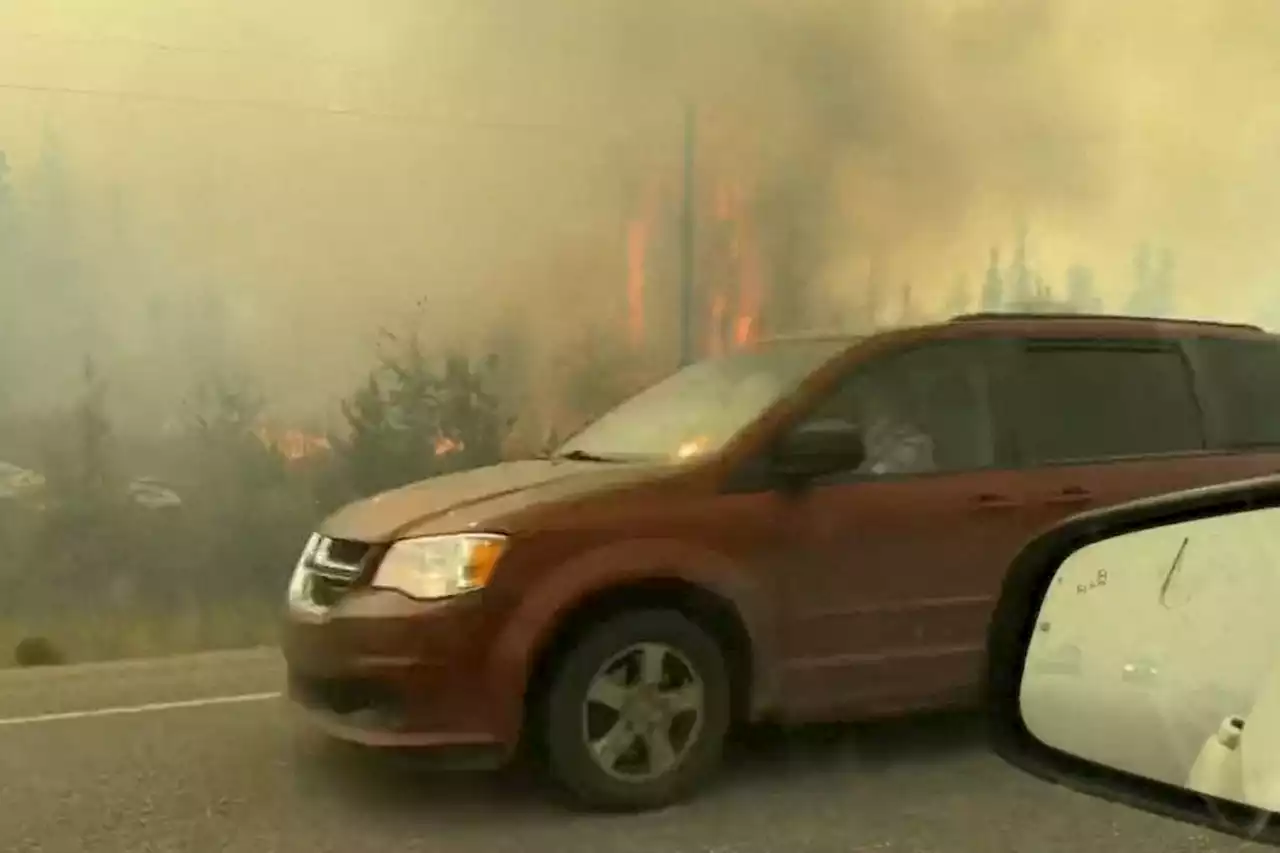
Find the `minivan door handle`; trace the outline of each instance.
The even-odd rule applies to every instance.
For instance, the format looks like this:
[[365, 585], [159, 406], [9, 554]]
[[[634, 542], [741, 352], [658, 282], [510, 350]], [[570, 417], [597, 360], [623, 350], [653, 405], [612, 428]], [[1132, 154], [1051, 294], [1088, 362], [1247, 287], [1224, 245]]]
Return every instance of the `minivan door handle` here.
[[1055, 495], [1048, 498], [1046, 502], [1052, 504], [1080, 504], [1090, 502], [1094, 497], [1092, 492], [1080, 486], [1067, 486]]
[[973, 501], [976, 508], [984, 510], [993, 509], [1006, 509], [1018, 506], [1021, 503], [1008, 495], [993, 493], [983, 493], [976, 496]]

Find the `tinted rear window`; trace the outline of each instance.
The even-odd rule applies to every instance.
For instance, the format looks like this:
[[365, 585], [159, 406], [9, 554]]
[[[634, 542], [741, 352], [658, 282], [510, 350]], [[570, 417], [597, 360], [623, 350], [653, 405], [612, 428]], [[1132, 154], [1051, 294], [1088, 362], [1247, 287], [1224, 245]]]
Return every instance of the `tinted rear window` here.
[[1265, 340], [1202, 339], [1198, 342], [1200, 363], [1204, 379], [1218, 403], [1223, 420], [1223, 441], [1227, 447], [1253, 447], [1280, 444], [1280, 342]]
[[1096, 460], [1196, 450], [1204, 447], [1200, 414], [1189, 370], [1178, 348], [1160, 344], [1145, 346], [1101, 343], [1088, 345], [1031, 343], [1023, 357], [1024, 402], [1019, 441], [1027, 463]]

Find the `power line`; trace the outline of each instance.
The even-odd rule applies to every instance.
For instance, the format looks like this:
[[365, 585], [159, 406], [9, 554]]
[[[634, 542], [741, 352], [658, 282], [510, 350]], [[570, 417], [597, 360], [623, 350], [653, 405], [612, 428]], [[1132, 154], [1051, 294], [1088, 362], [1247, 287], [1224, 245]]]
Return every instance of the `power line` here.
[[603, 131], [626, 132], [626, 128], [608, 125], [566, 122], [546, 122], [467, 118], [419, 113], [401, 113], [263, 100], [228, 98], [212, 98], [119, 90], [108, 90], [0, 82], [0, 91], [6, 91], [164, 104], [193, 107], [218, 107], [254, 110], [265, 112], [375, 120], [412, 125], [462, 128], [497, 132], [508, 131], [537, 132], [553, 134], [599, 134]]
[[49, 43], [61, 43], [73, 45], [93, 45], [131, 47], [169, 53], [209, 55], [236, 57], [250, 57], [275, 61], [298, 61], [318, 64], [344, 62], [349, 58], [339, 54], [311, 53], [283, 50], [259, 50], [174, 44], [142, 38], [122, 36], [81, 36], [0, 29], [0, 39], [35, 41]]
[[[365, 119], [424, 126], [449, 126], [497, 132], [510, 131], [600, 135], [602, 131], [618, 134], [637, 129], [638, 124], [607, 126], [597, 122], [553, 122], [466, 118], [418, 113], [403, 113], [263, 100], [231, 98], [211, 98], [143, 92], [0, 82], [0, 90], [166, 104], [195, 107], [223, 107], [346, 118]], [[0, 38], [23, 39], [74, 44], [99, 44], [137, 47], [170, 53], [234, 57], [318, 65], [335, 65], [345, 70], [364, 72], [386, 70], [376, 65], [349, 64], [343, 55], [281, 51], [265, 51], [175, 44], [125, 36], [79, 36], [0, 29]]]

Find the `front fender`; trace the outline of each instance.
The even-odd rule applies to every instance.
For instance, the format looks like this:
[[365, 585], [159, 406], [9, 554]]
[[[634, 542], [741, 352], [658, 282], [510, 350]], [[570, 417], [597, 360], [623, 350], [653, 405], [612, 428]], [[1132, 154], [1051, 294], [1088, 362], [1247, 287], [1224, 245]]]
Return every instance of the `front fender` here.
[[758, 579], [723, 553], [673, 540], [643, 540], [611, 544], [587, 550], [546, 573], [523, 597], [492, 647], [486, 675], [493, 696], [521, 697], [499, 713], [498, 724], [514, 742], [523, 720], [525, 691], [538, 659], [565, 617], [591, 596], [609, 589], [649, 580], [678, 580], [694, 584], [720, 596], [737, 609], [750, 639], [753, 664], [750, 707], [753, 714], [770, 705], [776, 692], [777, 627], [769, 593]]

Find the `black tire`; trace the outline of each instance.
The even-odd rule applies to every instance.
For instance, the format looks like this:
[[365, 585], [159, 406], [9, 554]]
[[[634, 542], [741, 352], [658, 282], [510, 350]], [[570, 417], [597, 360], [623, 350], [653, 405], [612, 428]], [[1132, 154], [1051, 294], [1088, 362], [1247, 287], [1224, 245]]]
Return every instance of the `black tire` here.
[[[699, 790], [719, 766], [732, 716], [730, 679], [723, 652], [714, 637], [679, 612], [662, 610], [625, 612], [588, 630], [557, 664], [540, 717], [545, 759], [552, 777], [579, 808], [609, 811], [638, 811], [659, 808], [685, 799]], [[583, 709], [589, 687], [598, 671], [614, 657], [639, 643], [660, 643], [678, 652], [702, 682], [702, 720], [699, 732], [678, 764], [663, 775], [639, 781], [619, 779], [602, 769], [590, 752], [583, 731]]]

